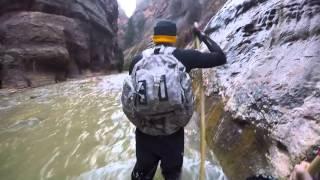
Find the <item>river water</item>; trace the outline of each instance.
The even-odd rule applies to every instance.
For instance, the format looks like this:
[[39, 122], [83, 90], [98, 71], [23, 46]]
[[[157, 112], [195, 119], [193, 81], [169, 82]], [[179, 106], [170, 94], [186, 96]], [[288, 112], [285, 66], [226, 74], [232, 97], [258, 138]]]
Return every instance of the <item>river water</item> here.
[[[52, 179], [61, 180], [65, 179], [96, 180], [130, 180], [130, 174], [135, 162], [135, 144], [134, 133], [135, 129], [126, 118], [121, 109], [120, 98], [122, 83], [127, 74], [120, 74], [93, 78], [84, 80], [74, 81], [33, 89], [18, 93], [10, 94], [0, 92], [0, 179], [7, 180], [37, 180]], [[195, 121], [191, 121], [186, 129], [185, 154], [182, 180], [198, 180], [199, 156], [199, 130]], [[225, 179], [221, 169], [216, 163], [213, 153], [208, 150], [206, 166], [206, 179], [214, 180]], [[155, 180], [162, 180], [161, 173], [158, 170]]]

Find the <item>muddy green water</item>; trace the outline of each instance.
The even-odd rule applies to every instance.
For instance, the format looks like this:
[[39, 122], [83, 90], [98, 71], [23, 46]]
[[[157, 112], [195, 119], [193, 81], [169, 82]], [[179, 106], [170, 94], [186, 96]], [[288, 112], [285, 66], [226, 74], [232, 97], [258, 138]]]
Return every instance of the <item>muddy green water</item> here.
[[[135, 146], [134, 133], [135, 129], [126, 118], [121, 109], [120, 96], [122, 84], [126, 74], [108, 76], [69, 82], [33, 89], [21, 93], [7, 94], [0, 91], [0, 179], [7, 180], [33, 180], [54, 179], [58, 180], [69, 179], [78, 179], [129, 180], [131, 171], [135, 162]], [[193, 120], [186, 129], [185, 154], [182, 180], [198, 180], [199, 156], [199, 130]], [[224, 175], [214, 159], [214, 155], [209, 150], [206, 163], [207, 179], [224, 179]], [[162, 179], [159, 170], [155, 179], [158, 180]]]

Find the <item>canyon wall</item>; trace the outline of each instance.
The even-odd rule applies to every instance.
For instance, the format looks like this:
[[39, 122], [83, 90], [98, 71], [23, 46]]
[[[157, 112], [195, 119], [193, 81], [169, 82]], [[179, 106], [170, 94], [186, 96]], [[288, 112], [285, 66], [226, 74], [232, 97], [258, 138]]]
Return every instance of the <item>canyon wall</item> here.
[[192, 39], [191, 27], [195, 21], [199, 21], [200, 25], [203, 27], [210, 19], [222, 6], [227, 0], [218, 0], [216, 1], [208, 0], [141, 0], [137, 2], [137, 8], [134, 14], [129, 20], [127, 28], [127, 34], [125, 39], [126, 43], [125, 50], [125, 63], [129, 64], [133, 57], [138, 54], [144, 49], [152, 45], [152, 41], [151, 40], [153, 32], [153, 28], [157, 21], [161, 19], [165, 19], [170, 20], [176, 23], [178, 28], [178, 40], [177, 47], [183, 47], [189, 43]]
[[[222, 164], [233, 168], [225, 168], [226, 173], [234, 171], [252, 169], [246, 173], [248, 174], [262, 170], [282, 178], [287, 178], [294, 164], [305, 158], [320, 144], [320, 1], [316, 0], [229, 0], [209, 23], [206, 28], [206, 32], [222, 47], [227, 56], [228, 61], [227, 65], [204, 71], [208, 99], [218, 96], [222, 97], [221, 102], [213, 100], [207, 105], [211, 107], [208, 112], [220, 112], [220, 114], [212, 114], [207, 117], [213, 121], [211, 137], [208, 141], [218, 153], [217, 158], [223, 162], [228, 156], [230, 161]], [[223, 109], [227, 115], [220, 115]], [[223, 104], [224, 108], [218, 108]], [[245, 167], [241, 161], [245, 161]]]
[[66, 1], [58, 0], [0, 0], [0, 84], [2, 88], [8, 88], [12, 87], [17, 88], [34, 87], [66, 80], [68, 78], [74, 78], [99, 73], [104, 74], [112, 70], [120, 70], [122, 66], [122, 53], [118, 47], [117, 38], [117, 32], [118, 6], [116, 0], [95, 0], [91, 1], [83, 0], [70, 0]]

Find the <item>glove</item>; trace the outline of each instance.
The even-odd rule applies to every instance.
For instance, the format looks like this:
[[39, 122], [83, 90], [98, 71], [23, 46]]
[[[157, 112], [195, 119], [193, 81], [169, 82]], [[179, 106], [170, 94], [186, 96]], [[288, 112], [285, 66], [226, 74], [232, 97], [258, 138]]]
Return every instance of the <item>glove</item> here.
[[291, 175], [290, 180], [312, 180], [312, 178], [310, 174], [309, 174], [307, 170], [310, 164], [306, 162], [302, 162], [301, 164], [295, 166], [293, 173]]
[[193, 27], [193, 34], [198, 37], [200, 41], [203, 41], [206, 35], [198, 28], [197, 27]]

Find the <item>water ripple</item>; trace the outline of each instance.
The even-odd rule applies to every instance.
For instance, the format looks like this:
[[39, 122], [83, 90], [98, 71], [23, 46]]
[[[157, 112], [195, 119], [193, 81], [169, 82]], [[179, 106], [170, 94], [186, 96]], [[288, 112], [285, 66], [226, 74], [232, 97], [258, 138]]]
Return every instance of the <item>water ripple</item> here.
[[[40, 179], [53, 179], [118, 180], [129, 180], [131, 172], [135, 162], [135, 128], [127, 119], [121, 109], [120, 99], [122, 83], [127, 74], [122, 74], [69, 82], [29, 90], [22, 93], [0, 96], [0, 128], [0, 156], [1, 162], [0, 167], [1, 179], [29, 180]], [[195, 123], [191, 123], [186, 130], [185, 155], [183, 173], [183, 180], [193, 180], [197, 179], [200, 158], [199, 149], [199, 132]], [[214, 160], [214, 155], [208, 152], [207, 175], [208, 179], [223, 179], [224, 175]], [[6, 134], [10, 125], [16, 130]], [[22, 121], [31, 119], [37, 117], [39, 121]], [[159, 171], [155, 179], [161, 179]]]

